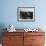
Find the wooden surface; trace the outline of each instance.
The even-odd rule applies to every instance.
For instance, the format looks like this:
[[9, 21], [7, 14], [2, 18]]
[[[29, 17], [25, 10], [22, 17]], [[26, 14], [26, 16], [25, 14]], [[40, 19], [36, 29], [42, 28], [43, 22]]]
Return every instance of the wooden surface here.
[[11, 32], [5, 32], [3, 38], [3, 46], [22, 46], [23, 44], [23, 33], [20, 33], [18, 32], [19, 33], [15, 32], [11, 33], [13, 32], [9, 33]]
[[[21, 31], [23, 32], [3, 32], [3, 40], [2, 45], [5, 46], [44, 46], [44, 34], [46, 33], [42, 32], [27, 32]], [[19, 30], [18, 29], [18, 31], [19, 31]]]
[[28, 32], [26, 33], [24, 33], [24, 46], [44, 46], [44, 33], [42, 32], [31, 32], [33, 33]]

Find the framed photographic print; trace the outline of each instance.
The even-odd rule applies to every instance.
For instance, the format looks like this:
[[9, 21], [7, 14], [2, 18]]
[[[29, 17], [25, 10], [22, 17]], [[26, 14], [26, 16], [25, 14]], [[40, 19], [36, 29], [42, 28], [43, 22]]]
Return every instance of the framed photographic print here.
[[23, 22], [31, 22], [35, 21], [35, 7], [18, 7], [17, 10], [17, 20]]

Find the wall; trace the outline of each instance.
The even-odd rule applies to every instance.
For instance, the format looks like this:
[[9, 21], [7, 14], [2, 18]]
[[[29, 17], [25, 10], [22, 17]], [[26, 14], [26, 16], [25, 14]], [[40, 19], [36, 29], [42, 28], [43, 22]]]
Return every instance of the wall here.
[[[17, 28], [22, 28], [20, 29], [26, 28], [30, 28], [28, 27], [32, 28], [31, 27], [33, 28], [40, 27], [46, 28], [46, 7], [45, 3], [46, 5], [46, 0], [0, 0], [1, 8], [0, 21], [0, 26], [1, 24], [6, 26], [10, 24], [12, 24]], [[35, 22], [18, 22], [17, 19], [17, 7], [25, 7], [23, 6], [30, 7], [35, 7]]]

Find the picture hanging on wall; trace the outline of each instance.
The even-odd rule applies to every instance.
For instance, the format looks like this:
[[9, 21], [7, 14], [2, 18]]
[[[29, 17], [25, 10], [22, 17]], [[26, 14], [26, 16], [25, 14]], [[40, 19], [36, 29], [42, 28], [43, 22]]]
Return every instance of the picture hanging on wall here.
[[18, 7], [17, 10], [17, 20], [23, 22], [34, 22], [35, 20], [35, 7]]

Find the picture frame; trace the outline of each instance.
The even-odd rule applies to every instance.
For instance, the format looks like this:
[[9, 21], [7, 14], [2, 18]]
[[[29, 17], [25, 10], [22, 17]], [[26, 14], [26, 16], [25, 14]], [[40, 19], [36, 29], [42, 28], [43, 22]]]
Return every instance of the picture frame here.
[[24, 22], [34, 22], [35, 20], [35, 7], [18, 7], [17, 10], [17, 21]]

